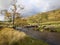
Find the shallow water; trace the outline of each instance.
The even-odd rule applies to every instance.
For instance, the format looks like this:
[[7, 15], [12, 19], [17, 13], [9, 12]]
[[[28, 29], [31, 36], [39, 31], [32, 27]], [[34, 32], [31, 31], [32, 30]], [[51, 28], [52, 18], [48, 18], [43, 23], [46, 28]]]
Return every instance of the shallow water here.
[[43, 40], [49, 44], [50, 45], [60, 45], [60, 33], [54, 32], [41, 32], [28, 29], [22, 28], [24, 29], [20, 29], [20, 31], [21, 31], [34, 38], [38, 39]]

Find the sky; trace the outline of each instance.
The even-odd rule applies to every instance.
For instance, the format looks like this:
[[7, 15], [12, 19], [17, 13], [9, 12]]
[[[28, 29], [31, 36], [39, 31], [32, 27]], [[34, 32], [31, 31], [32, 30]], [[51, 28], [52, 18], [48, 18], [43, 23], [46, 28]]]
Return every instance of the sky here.
[[4, 16], [2, 16], [4, 15], [0, 16], [0, 21], [4, 21]]
[[[33, 15], [37, 13], [44, 12], [52, 10], [59, 9], [60, 7], [60, 0], [17, 0], [17, 5], [21, 5], [21, 7], [24, 7], [24, 10], [20, 10], [19, 13], [20, 11], [22, 15], [25, 16], [29, 16]], [[0, 0], [0, 10], [7, 9], [10, 7], [13, 1], [11, 0]], [[0, 18], [1, 18], [1, 17], [0, 16]], [[2, 18], [3, 18], [3, 17], [2, 16]]]
[[22, 3], [23, 6], [25, 6], [25, 8], [23, 12], [21, 13], [24, 14], [26, 16], [27, 14], [27, 16], [38, 13], [43, 12], [49, 11], [50, 10], [59, 9], [60, 7], [60, 0], [20, 0], [22, 1], [18, 0], [18, 4], [21, 3]]

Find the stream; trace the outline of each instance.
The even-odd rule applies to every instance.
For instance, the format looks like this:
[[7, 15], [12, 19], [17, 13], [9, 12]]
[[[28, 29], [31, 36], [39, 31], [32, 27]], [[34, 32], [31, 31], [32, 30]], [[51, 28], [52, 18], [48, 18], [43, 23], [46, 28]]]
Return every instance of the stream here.
[[17, 28], [18, 31], [21, 31], [34, 38], [45, 41], [46, 42], [50, 45], [60, 45], [60, 33], [54, 32], [43, 32], [35, 31], [31, 29], [23, 28], [19, 27], [21, 28]]

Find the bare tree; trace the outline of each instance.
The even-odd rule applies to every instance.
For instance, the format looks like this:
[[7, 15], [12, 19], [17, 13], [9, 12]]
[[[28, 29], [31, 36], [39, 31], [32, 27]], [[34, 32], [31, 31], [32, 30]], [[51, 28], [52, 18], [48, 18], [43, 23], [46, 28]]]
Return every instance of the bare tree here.
[[[17, 0], [14, 0], [13, 4], [12, 5], [14, 9], [12, 9], [13, 13], [13, 26], [14, 28], [15, 17], [17, 13], [18, 15], [21, 14], [17, 12], [17, 4], [16, 6]], [[21, 5], [18, 5], [20, 9], [25, 9], [22, 7], [19, 6]]]
[[[19, 12], [17, 12], [18, 7], [20, 8], [19, 11], [25, 9], [19, 5], [16, 5], [17, 2], [17, 0], [13, 0], [13, 2], [11, 4], [13, 6], [13, 9], [9, 9], [12, 10], [12, 12], [8, 12], [8, 10], [1, 10], [1, 14], [4, 14], [5, 15], [5, 17], [10, 18], [10, 16], [12, 16], [13, 28], [15, 24], [15, 18], [16, 18], [16, 16], [18, 16], [19, 15], [20, 16], [20, 13]], [[17, 6], [18, 6], [18, 7]]]

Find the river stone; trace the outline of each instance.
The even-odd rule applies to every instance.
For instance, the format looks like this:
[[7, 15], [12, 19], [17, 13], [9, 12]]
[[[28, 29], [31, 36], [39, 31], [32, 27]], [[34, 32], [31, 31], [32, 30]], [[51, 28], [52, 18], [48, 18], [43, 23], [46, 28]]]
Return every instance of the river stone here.
[[43, 26], [44, 31], [56, 32], [56, 30], [55, 26], [50, 25], [48, 26]]

